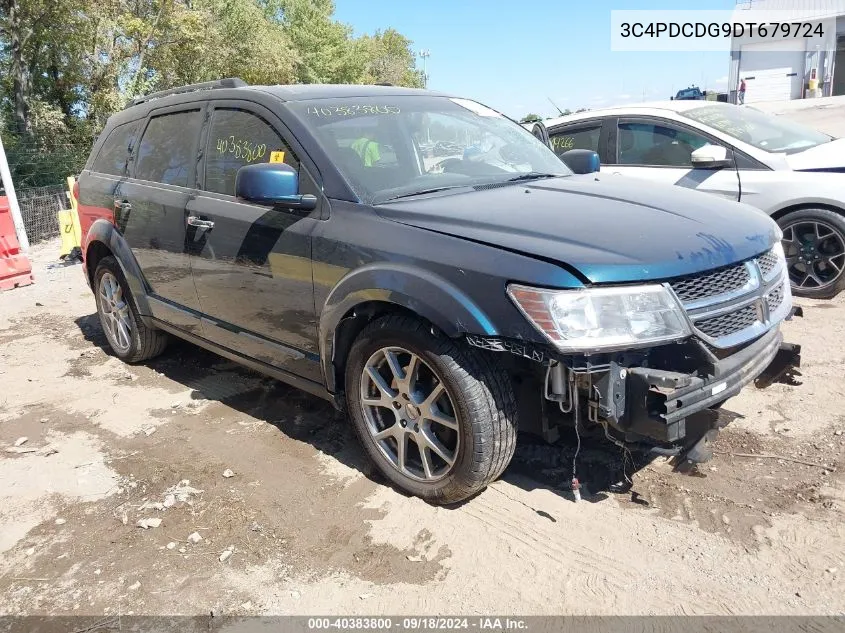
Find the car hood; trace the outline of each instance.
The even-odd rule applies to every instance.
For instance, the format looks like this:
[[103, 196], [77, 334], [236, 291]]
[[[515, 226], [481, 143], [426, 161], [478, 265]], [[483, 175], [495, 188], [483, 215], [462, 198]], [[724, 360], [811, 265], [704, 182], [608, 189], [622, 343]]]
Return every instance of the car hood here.
[[837, 139], [797, 153], [785, 156], [785, 158], [790, 168], [797, 171], [806, 170], [830, 170], [838, 168], [845, 172], [845, 139]]
[[522, 253], [573, 268], [590, 283], [614, 283], [664, 279], [715, 268], [749, 258], [769, 249], [778, 240], [776, 224], [763, 212], [748, 206], [682, 188], [617, 177], [605, 179], [594, 174], [534, 181], [527, 184], [484, 187], [460, 193], [449, 192], [382, 204], [375, 207], [377, 214], [393, 221]]

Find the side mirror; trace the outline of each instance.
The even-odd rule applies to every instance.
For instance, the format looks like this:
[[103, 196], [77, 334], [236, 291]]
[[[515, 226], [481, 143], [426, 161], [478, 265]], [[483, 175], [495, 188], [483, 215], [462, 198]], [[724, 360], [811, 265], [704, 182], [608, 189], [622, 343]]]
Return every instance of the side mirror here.
[[532, 124], [531, 133], [542, 142], [547, 146], [551, 148], [551, 143], [549, 135], [546, 127], [542, 121], [537, 121]]
[[707, 144], [692, 152], [691, 157], [691, 163], [694, 168], [701, 169], [719, 169], [731, 166], [731, 161], [728, 155], [728, 151], [725, 147], [709, 144]]
[[598, 172], [600, 169], [600, 159], [598, 154], [594, 151], [583, 149], [573, 149], [565, 152], [560, 155], [561, 160], [576, 174], [586, 174]]
[[236, 174], [235, 187], [235, 196], [240, 199], [262, 205], [271, 206], [276, 206], [310, 212], [316, 207], [317, 201], [316, 197], [312, 195], [299, 195], [298, 190], [298, 172], [285, 163], [261, 163], [241, 167]]

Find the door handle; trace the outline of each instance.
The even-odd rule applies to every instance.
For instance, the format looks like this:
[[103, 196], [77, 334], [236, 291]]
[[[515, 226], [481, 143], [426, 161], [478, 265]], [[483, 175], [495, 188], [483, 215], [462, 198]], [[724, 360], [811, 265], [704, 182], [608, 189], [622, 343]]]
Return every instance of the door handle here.
[[215, 223], [213, 221], [205, 220], [199, 218], [195, 216], [187, 216], [187, 224], [199, 228], [212, 229]]

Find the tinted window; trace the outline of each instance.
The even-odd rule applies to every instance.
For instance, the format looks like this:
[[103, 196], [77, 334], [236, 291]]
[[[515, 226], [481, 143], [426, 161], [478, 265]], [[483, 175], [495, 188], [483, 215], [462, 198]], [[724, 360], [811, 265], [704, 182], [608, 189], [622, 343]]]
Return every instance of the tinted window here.
[[200, 129], [202, 118], [199, 110], [157, 116], [151, 119], [138, 148], [135, 173], [136, 178], [184, 187], [188, 185], [188, 180], [191, 169], [196, 160], [196, 144]]
[[687, 167], [691, 167], [691, 152], [709, 143], [706, 138], [681, 129], [650, 123], [620, 123], [618, 130], [618, 164]]
[[213, 116], [206, 153], [205, 190], [231, 195], [235, 194], [235, 178], [239, 168], [249, 164], [273, 162], [283, 162], [298, 169], [298, 163], [284, 141], [266, 121], [251, 113], [234, 109], [216, 109]]
[[582, 127], [575, 129], [565, 129], [561, 131], [557, 131], [550, 135], [552, 149], [559, 155], [572, 149], [585, 149], [598, 152], [601, 124], [597, 124], [589, 127]]
[[124, 175], [130, 150], [136, 139], [138, 125], [136, 121], [115, 127], [109, 134], [92, 166], [93, 171], [113, 175]]

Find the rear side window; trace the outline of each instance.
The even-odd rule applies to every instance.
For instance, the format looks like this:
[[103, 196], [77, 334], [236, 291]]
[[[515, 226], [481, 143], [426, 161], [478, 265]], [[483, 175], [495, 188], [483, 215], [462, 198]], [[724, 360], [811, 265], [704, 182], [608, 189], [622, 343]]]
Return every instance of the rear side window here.
[[233, 109], [215, 109], [210, 130], [206, 152], [205, 190], [235, 196], [235, 176], [240, 167], [251, 164], [274, 162], [283, 162], [298, 170], [298, 162], [282, 138], [265, 120], [254, 114], [243, 110]]
[[580, 127], [576, 129], [566, 129], [550, 134], [550, 139], [553, 151], [559, 155], [572, 149], [584, 149], [598, 152], [600, 134], [601, 132], [601, 123], [586, 127]]
[[202, 118], [199, 110], [154, 116], [149, 123], [138, 147], [135, 172], [135, 178], [186, 187], [192, 167], [196, 160], [196, 145], [201, 126]]
[[116, 126], [109, 134], [92, 166], [93, 171], [101, 173], [121, 176], [125, 174], [129, 153], [136, 139], [138, 124], [137, 121]]

